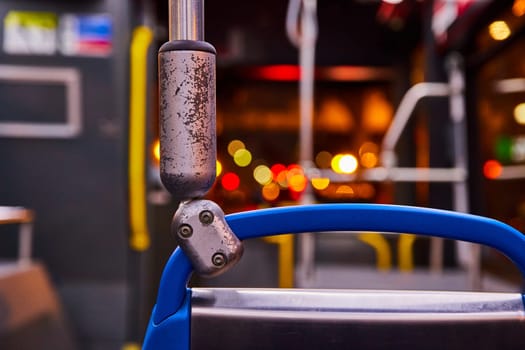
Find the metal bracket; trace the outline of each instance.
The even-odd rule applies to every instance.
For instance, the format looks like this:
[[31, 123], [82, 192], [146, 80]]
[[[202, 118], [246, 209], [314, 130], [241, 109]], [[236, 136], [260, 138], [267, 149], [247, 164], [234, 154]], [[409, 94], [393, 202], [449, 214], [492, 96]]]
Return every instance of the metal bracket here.
[[208, 200], [194, 200], [181, 203], [174, 216], [171, 227], [171, 231], [175, 234], [176, 239], [181, 248], [192, 264], [195, 271], [202, 276], [207, 277], [212, 277], [221, 274], [237, 263], [241, 257], [243, 252], [243, 247], [242, 243], [235, 235], [226, 222], [224, 213], [216, 203]]

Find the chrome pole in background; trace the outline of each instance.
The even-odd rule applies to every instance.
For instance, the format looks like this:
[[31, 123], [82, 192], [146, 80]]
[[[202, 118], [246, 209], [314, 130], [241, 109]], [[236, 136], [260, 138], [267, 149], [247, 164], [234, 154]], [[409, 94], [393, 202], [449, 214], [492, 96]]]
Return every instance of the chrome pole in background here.
[[[458, 53], [452, 53], [448, 59], [448, 67], [450, 90], [451, 90], [449, 107], [453, 130], [454, 164], [455, 168], [462, 169], [467, 173], [468, 165], [467, 131], [466, 118], [465, 99], [464, 94], [465, 80], [462, 68], [462, 58]], [[456, 244], [458, 262], [467, 269], [469, 284], [472, 290], [482, 290], [481, 267], [481, 245], [458, 241]], [[468, 213], [470, 209], [468, 201], [469, 196], [466, 178], [462, 181], [458, 181], [453, 184], [454, 202], [453, 210]]]
[[162, 182], [168, 191], [179, 201], [203, 197], [212, 186], [216, 175], [216, 126], [215, 73], [216, 52], [213, 46], [204, 41], [204, 0], [169, 0], [169, 31], [170, 41], [164, 44], [159, 51], [160, 138], [160, 172]]
[[185, 40], [204, 41], [204, 0], [169, 0], [169, 40]]
[[[314, 103], [315, 59], [315, 47], [317, 39], [317, 0], [290, 0], [286, 20], [286, 29], [289, 39], [299, 50], [300, 79], [299, 88], [299, 107], [300, 121], [299, 144], [299, 160], [300, 164], [308, 175], [314, 167], [313, 159], [313, 125]], [[300, 287], [307, 286], [314, 277], [315, 267], [315, 236], [311, 233], [304, 233], [298, 237], [299, 251], [299, 259], [297, 269], [296, 284]], [[308, 184], [300, 204], [309, 204], [313, 202], [310, 184]]]

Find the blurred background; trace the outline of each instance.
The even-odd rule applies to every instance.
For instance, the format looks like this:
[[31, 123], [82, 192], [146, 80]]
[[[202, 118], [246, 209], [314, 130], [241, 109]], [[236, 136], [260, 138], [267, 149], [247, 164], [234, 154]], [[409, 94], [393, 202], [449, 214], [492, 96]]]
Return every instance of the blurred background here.
[[[217, 49], [217, 179], [208, 196], [229, 213], [268, 207], [312, 203], [371, 203], [402, 204], [463, 211], [498, 219], [525, 233], [525, 0], [317, 0], [312, 140], [310, 162], [301, 157], [300, 76], [299, 51], [288, 39], [285, 26], [288, 0], [251, 1], [227, 0], [205, 2], [205, 39]], [[140, 346], [165, 261], [176, 246], [169, 224], [178, 205], [159, 182], [157, 51], [168, 38], [168, 0], [0, 0], [0, 206], [0, 349], [32, 349], [36, 343], [57, 349], [134, 349]], [[398, 288], [514, 291], [520, 288], [519, 271], [499, 252], [403, 234], [359, 233], [352, 234], [330, 233], [304, 239], [287, 237], [248, 242], [244, 261], [223, 277], [213, 280], [193, 279], [193, 285], [277, 287]], [[457, 77], [464, 80], [459, 89], [459, 117], [450, 96], [420, 83], [452, 84]], [[385, 152], [385, 137], [399, 115], [408, 115], [393, 149], [395, 162]], [[442, 169], [436, 173], [420, 169]]]

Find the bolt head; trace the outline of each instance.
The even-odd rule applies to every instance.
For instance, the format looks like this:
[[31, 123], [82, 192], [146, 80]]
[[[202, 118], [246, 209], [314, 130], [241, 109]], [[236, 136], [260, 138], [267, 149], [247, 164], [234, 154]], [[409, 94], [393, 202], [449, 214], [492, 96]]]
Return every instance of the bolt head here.
[[178, 235], [182, 238], [186, 238], [184, 239], [191, 237], [193, 233], [193, 230], [191, 226], [186, 224], [182, 224], [181, 226], [180, 224], [178, 231]]
[[205, 225], [209, 225], [213, 222], [214, 218], [214, 214], [210, 211], [209, 210], [205, 210], [201, 212], [200, 211], [199, 218], [200, 222]]
[[226, 265], [227, 260], [226, 256], [222, 253], [215, 253], [212, 257], [212, 263], [217, 267], [222, 267], [225, 265]]

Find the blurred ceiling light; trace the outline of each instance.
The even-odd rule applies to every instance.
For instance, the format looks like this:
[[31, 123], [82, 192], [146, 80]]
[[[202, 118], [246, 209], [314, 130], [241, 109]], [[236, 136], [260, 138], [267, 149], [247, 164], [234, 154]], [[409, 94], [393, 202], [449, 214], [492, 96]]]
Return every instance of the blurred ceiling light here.
[[322, 169], [325, 169], [330, 168], [330, 163], [332, 159], [332, 154], [326, 151], [322, 151], [317, 154], [315, 158], [315, 162], [318, 167]]
[[516, 122], [521, 125], [525, 125], [525, 103], [519, 103], [514, 109], [514, 117]]
[[227, 150], [228, 148], [228, 153], [233, 157], [236, 152], [241, 149], [245, 149], [245, 145], [242, 141], [238, 140], [232, 140], [228, 145]]
[[251, 152], [246, 149], [238, 149], [234, 154], [234, 156], [233, 156], [235, 164], [239, 166], [240, 167], [244, 167], [249, 166], [252, 160], [252, 156]]
[[222, 172], [222, 163], [218, 160], [216, 160], [216, 174], [217, 178]]
[[525, 14], [525, 0], [515, 0], [512, 9], [512, 11], [515, 16], [519, 17]]
[[328, 187], [330, 183], [330, 179], [328, 178], [312, 178], [311, 183], [312, 183], [312, 187], [317, 190], [323, 190], [327, 188]]
[[511, 31], [506, 22], [501, 20], [499, 21], [495, 21], [490, 24], [488, 30], [489, 28], [489, 33], [491, 37], [495, 40], [500, 41], [507, 39], [510, 35]]
[[404, 0], [381, 0], [384, 2], [390, 4], [399, 4]]

